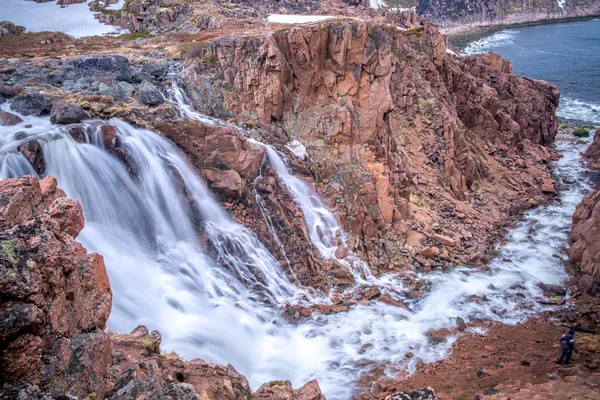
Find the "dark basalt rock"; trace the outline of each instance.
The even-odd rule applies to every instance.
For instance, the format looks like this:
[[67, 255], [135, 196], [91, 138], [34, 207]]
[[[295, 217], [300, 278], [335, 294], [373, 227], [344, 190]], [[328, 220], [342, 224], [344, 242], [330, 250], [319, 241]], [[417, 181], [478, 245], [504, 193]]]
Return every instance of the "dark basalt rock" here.
[[129, 61], [126, 57], [119, 55], [109, 55], [104, 54], [100, 55], [89, 55], [65, 59], [63, 65], [68, 68], [72, 68], [77, 76], [90, 77], [111, 77], [118, 80], [130, 81], [133, 75], [133, 72], [130, 66]]
[[385, 400], [440, 400], [432, 388], [425, 388], [427, 389], [422, 389], [410, 392], [402, 392], [393, 394], [385, 398]]
[[78, 105], [59, 101], [60, 102], [55, 102], [51, 110], [50, 119], [53, 124], [69, 124], [78, 123], [86, 117], [84, 110]]
[[151, 106], [157, 106], [163, 103], [164, 99], [160, 91], [156, 86], [145, 80], [141, 84], [139, 88], [139, 95], [140, 101], [144, 104]]
[[40, 93], [33, 92], [29, 92], [18, 96], [14, 99], [10, 107], [13, 110], [27, 116], [30, 115], [34, 115], [39, 116], [43, 114], [47, 113], [48, 103], [46, 96]]

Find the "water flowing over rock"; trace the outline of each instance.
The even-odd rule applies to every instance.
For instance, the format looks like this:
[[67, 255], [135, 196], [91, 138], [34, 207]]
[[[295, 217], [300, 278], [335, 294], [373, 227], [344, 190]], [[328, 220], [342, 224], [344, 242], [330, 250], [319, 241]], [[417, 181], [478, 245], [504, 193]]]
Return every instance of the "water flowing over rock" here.
[[267, 389], [277, 385], [268, 385], [253, 394], [246, 379], [230, 365], [223, 366], [199, 360], [184, 362], [174, 353], [160, 354], [161, 334], [155, 331], [149, 333], [146, 327], [139, 326], [126, 336], [104, 331], [111, 307], [112, 294], [102, 255], [87, 252], [75, 239], [84, 226], [83, 211], [78, 201], [68, 199], [51, 176], [39, 181], [30, 175], [20, 178], [0, 181], [0, 295], [3, 300], [0, 310], [0, 379], [4, 384], [0, 389], [0, 398], [23, 398], [36, 399], [59, 398], [97, 398], [118, 399], [143, 397], [150, 399], [267, 399], [294, 398], [310, 400], [324, 400], [316, 381], [310, 382], [297, 391], [287, 385], [283, 391]]

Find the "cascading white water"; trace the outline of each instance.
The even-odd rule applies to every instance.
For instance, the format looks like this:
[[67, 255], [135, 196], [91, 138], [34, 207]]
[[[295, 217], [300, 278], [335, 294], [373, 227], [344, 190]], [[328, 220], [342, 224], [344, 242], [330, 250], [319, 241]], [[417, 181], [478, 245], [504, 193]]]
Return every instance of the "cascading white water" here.
[[[114, 294], [114, 308], [109, 322], [110, 328], [124, 332], [142, 323], [163, 333], [163, 348], [179, 352], [185, 358], [201, 357], [211, 361], [232, 364], [248, 377], [253, 387], [272, 379], [289, 379], [297, 386], [316, 377], [328, 399], [349, 399], [354, 391], [353, 385], [364, 371], [374, 365], [386, 366], [390, 375], [399, 368], [412, 368], [419, 359], [428, 362], [444, 357], [449, 345], [430, 346], [426, 334], [430, 329], [455, 326], [457, 316], [464, 319], [481, 318], [514, 323], [547, 307], [534, 301], [542, 293], [535, 285], [539, 282], [554, 283], [566, 278], [561, 261], [551, 255], [563, 255], [573, 208], [589, 188], [579, 158], [585, 143], [558, 142], [557, 146], [564, 157], [555, 164], [556, 175], [576, 181], [561, 193], [562, 203], [531, 211], [509, 236], [500, 258], [492, 263], [490, 272], [473, 272], [465, 267], [447, 274], [437, 273], [414, 278], [425, 280], [429, 289], [423, 298], [409, 303], [412, 311], [379, 302], [352, 307], [348, 313], [317, 315], [297, 324], [289, 324], [279, 315], [278, 306], [303, 296], [304, 291], [289, 282], [272, 256], [249, 232], [231, 220], [210, 195], [198, 175], [190, 169], [175, 147], [152, 132], [134, 128], [118, 120], [110, 120], [134, 163], [135, 177], [104, 146], [96, 133], [85, 145], [75, 142], [63, 127], [51, 125], [47, 118], [23, 117], [25, 121], [16, 127], [0, 127], [0, 156], [2, 179], [34, 171], [24, 157], [14, 151], [18, 145], [33, 139], [41, 139], [48, 173], [56, 176], [68, 195], [82, 201], [87, 224], [78, 238], [90, 251], [97, 251], [104, 255]], [[325, 258], [334, 244], [326, 241], [343, 235], [336, 219], [308, 186], [294, 193], [293, 186], [301, 187], [276, 153], [269, 154], [270, 162], [303, 209], [309, 226], [320, 226], [311, 237], [317, 246], [323, 242]], [[370, 282], [403, 291], [400, 281], [391, 276], [369, 278]], [[197, 224], [201, 225], [208, 246], [199, 245]], [[411, 360], [403, 359], [408, 350], [415, 354]]]

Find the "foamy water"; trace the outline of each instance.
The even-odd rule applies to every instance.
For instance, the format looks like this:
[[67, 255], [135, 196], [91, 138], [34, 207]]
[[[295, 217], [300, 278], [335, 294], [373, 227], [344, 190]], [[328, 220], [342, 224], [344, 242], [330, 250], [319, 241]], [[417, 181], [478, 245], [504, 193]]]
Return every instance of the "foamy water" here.
[[[536, 283], [561, 283], [566, 277], [562, 262], [552, 254], [565, 257], [566, 237], [574, 207], [589, 188], [579, 155], [588, 142], [560, 142], [556, 145], [564, 157], [554, 164], [557, 176], [575, 180], [561, 194], [562, 203], [530, 211], [519, 226], [511, 232], [498, 260], [494, 260], [488, 273], [463, 267], [448, 273], [433, 273], [411, 278], [422, 281], [427, 289], [422, 299], [407, 299], [401, 277], [389, 275], [376, 278], [363, 273], [359, 284], [375, 285], [409, 306], [405, 309], [378, 302], [352, 307], [348, 312], [328, 315], [315, 315], [295, 325], [281, 318], [280, 309], [289, 302], [328, 303], [328, 294], [318, 297], [308, 290], [291, 284], [270, 252], [249, 231], [234, 222], [213, 198], [200, 177], [186, 164], [178, 149], [153, 132], [138, 129], [116, 119], [108, 121], [118, 128], [120, 140], [130, 153], [137, 172], [133, 177], [105, 147], [98, 131], [91, 132], [86, 143], [75, 143], [62, 126], [51, 125], [47, 118], [29, 117], [16, 127], [0, 127], [0, 155], [2, 178], [33, 172], [26, 159], [14, 151], [18, 145], [32, 139], [41, 140], [48, 169], [68, 195], [82, 201], [87, 224], [78, 238], [88, 249], [104, 255], [115, 298], [108, 327], [123, 333], [142, 323], [163, 333], [163, 348], [189, 359], [198, 357], [221, 363], [230, 363], [247, 376], [253, 387], [274, 379], [290, 379], [296, 387], [316, 377], [328, 399], [349, 399], [356, 389], [352, 384], [373, 367], [382, 368], [392, 377], [401, 369], [412, 370], [418, 361], [431, 362], [446, 356], [453, 337], [438, 345], [430, 344], [426, 335], [431, 329], [455, 327], [459, 316], [467, 321], [480, 318], [514, 324], [549, 307], [535, 301], [542, 294]], [[337, 219], [307, 184], [292, 175], [282, 156], [268, 145], [268, 161], [303, 210], [312, 239], [324, 258], [334, 257], [335, 239], [345, 235]], [[195, 112], [182, 95], [174, 99], [189, 106], [181, 111], [189, 118], [213, 121]], [[208, 247], [197, 241], [196, 224], [203, 226]], [[182, 189], [191, 197], [191, 202], [183, 201]], [[409, 351], [415, 355], [410, 360], [403, 356]], [[353, 262], [362, 263], [356, 254]]]

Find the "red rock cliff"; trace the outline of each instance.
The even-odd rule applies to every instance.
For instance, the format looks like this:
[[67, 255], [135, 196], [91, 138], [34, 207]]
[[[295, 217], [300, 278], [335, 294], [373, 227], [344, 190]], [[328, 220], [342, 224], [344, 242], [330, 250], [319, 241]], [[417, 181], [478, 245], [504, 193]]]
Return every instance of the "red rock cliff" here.
[[[352, 238], [351, 247], [369, 261], [372, 267], [383, 271], [412, 264], [405, 250], [415, 257], [423, 247], [437, 247], [430, 259], [420, 259], [416, 268], [436, 267], [453, 260], [477, 262], [499, 237], [503, 221], [513, 213], [544, 201], [542, 193], [552, 194], [554, 189], [547, 163], [554, 155], [550, 148], [557, 130], [557, 119], [554, 114], [560, 96], [554, 85], [514, 75], [510, 63], [493, 54], [460, 58], [448, 53], [446, 40], [433, 25], [416, 23], [406, 31], [353, 20], [340, 20], [249, 36], [237, 34], [217, 39], [210, 44], [201, 58], [191, 58], [184, 73], [188, 92], [200, 110], [219, 116], [233, 116], [257, 128], [261, 139], [288, 153], [296, 173], [304, 174], [329, 201]], [[302, 161], [286, 150], [285, 145], [295, 139], [307, 148], [308, 159]]]

